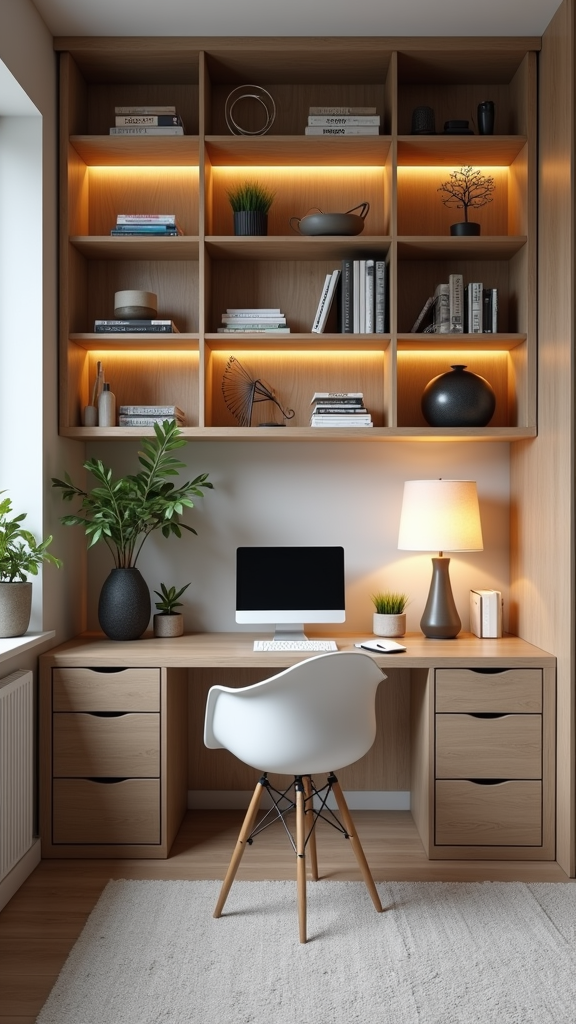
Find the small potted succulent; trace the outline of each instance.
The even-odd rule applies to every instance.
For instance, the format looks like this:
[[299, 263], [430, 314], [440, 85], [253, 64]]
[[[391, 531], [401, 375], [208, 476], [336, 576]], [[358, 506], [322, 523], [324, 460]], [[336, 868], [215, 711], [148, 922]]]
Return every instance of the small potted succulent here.
[[183, 614], [174, 610], [183, 604], [179, 599], [188, 587], [190, 583], [178, 590], [173, 586], [168, 589], [165, 584], [161, 582], [159, 591], [153, 591], [161, 599], [154, 604], [158, 611], [153, 618], [154, 636], [161, 638], [182, 636], [184, 629]]
[[226, 192], [234, 214], [234, 235], [266, 235], [268, 214], [276, 193], [255, 180], [248, 180]]
[[22, 636], [28, 628], [31, 613], [32, 583], [27, 579], [28, 575], [38, 576], [38, 566], [45, 562], [61, 568], [62, 562], [47, 550], [52, 541], [52, 536], [38, 543], [33, 533], [23, 528], [22, 524], [27, 514], [12, 516], [12, 504], [9, 498], [5, 498], [0, 501], [0, 638]]
[[451, 225], [450, 230], [451, 235], [481, 235], [481, 224], [468, 220], [468, 209], [477, 209], [493, 201], [493, 193], [496, 187], [493, 176], [483, 175], [481, 171], [468, 166], [451, 172], [449, 181], [444, 182], [437, 190], [446, 194], [442, 201], [447, 207], [455, 207], [464, 210], [464, 221]]
[[375, 635], [387, 637], [400, 637], [405, 635], [406, 629], [406, 617], [405, 610], [408, 600], [407, 594], [386, 591], [374, 593], [371, 597], [375, 610], [373, 616], [373, 631]]

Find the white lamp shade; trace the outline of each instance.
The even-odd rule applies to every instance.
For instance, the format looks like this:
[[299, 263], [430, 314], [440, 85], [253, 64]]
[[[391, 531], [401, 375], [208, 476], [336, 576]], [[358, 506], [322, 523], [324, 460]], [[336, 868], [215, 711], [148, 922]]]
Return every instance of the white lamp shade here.
[[399, 532], [398, 546], [399, 550], [428, 551], [470, 551], [483, 549], [483, 543], [476, 483], [470, 480], [436, 480], [414, 480], [405, 482]]

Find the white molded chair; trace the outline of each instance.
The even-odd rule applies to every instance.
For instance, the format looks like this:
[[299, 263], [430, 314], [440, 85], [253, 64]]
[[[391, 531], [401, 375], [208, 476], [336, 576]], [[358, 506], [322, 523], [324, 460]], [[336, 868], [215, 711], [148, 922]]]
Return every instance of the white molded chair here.
[[[254, 828], [262, 793], [267, 790], [273, 798], [272, 820], [283, 819], [292, 810], [296, 809], [296, 842], [292, 840], [297, 859], [297, 877], [300, 941], [306, 942], [306, 847], [309, 846], [312, 878], [316, 880], [318, 876], [314, 826], [319, 817], [329, 817], [350, 841], [376, 910], [382, 912], [382, 906], [343, 794], [334, 771], [356, 761], [371, 748], [376, 734], [375, 701], [377, 686], [386, 677], [369, 655], [359, 652], [332, 652], [307, 659], [266, 680], [244, 688], [211, 687], [207, 700], [204, 737], [206, 747], [227, 749], [244, 762], [262, 772], [243, 823], [213, 916], [220, 916], [246, 846], [264, 826], [262, 822]], [[266, 778], [269, 772], [293, 775], [295, 780], [283, 794], [274, 789]], [[325, 806], [330, 792], [334, 793], [342, 822]], [[319, 773], [328, 775], [327, 784], [318, 790], [312, 776]], [[293, 786], [295, 799], [287, 797]]]

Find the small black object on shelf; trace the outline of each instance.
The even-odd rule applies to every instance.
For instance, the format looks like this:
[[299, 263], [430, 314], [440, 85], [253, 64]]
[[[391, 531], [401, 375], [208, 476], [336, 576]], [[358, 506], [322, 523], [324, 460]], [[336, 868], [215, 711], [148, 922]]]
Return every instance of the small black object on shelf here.
[[488, 425], [494, 413], [496, 405], [495, 391], [486, 379], [468, 370], [464, 364], [452, 365], [451, 370], [437, 376], [427, 383], [421, 401], [422, 412], [427, 423], [432, 426], [441, 427], [482, 427]]
[[[283, 408], [270, 385], [258, 378], [254, 378], [235, 356], [230, 356], [224, 371], [222, 382], [222, 390], [226, 405], [230, 412], [235, 416], [240, 426], [251, 426], [253, 407], [256, 402], [270, 401], [276, 405], [285, 419], [292, 419], [295, 414], [294, 410]], [[267, 423], [266, 426], [276, 425], [281, 426], [285, 425]]]
[[444, 125], [444, 134], [455, 134], [459, 135], [468, 134], [474, 134], [473, 130], [469, 127], [469, 120], [447, 120]]
[[493, 101], [488, 100], [481, 102], [478, 106], [477, 114], [478, 120], [478, 130], [480, 135], [492, 135], [494, 132], [495, 108]]
[[417, 106], [412, 113], [411, 134], [436, 134], [435, 125], [435, 115], [433, 109], [428, 106]]

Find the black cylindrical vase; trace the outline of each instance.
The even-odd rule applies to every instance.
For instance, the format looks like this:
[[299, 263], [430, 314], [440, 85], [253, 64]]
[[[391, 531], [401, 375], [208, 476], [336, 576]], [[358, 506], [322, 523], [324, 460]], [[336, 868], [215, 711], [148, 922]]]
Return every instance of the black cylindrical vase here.
[[478, 105], [477, 116], [478, 114], [478, 130], [480, 135], [492, 135], [494, 131], [495, 110], [493, 101], [484, 101]]
[[267, 235], [267, 213], [251, 211], [234, 211], [234, 233], [236, 236], [259, 235]]
[[149, 623], [151, 612], [151, 603], [149, 589], [139, 570], [135, 568], [114, 568], [104, 582], [100, 595], [98, 609], [98, 617], [101, 628], [111, 640], [136, 640], [143, 634]]
[[451, 370], [432, 379], [426, 386], [422, 395], [421, 406], [424, 417], [429, 425], [440, 427], [479, 427], [486, 426], [494, 414], [496, 403], [495, 393], [489, 382], [482, 377], [467, 370], [464, 365], [453, 365]]
[[462, 221], [464, 222], [458, 222], [450, 226], [450, 234], [453, 236], [476, 236], [481, 234], [481, 224], [474, 222]]

